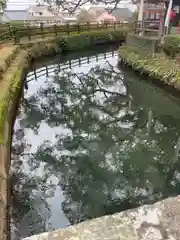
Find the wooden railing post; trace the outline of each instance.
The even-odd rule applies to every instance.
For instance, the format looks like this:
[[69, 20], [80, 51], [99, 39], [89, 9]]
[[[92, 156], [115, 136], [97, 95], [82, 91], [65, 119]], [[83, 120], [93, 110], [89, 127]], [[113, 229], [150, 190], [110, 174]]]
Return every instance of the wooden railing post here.
[[13, 34], [12, 29], [10, 24], [8, 24], [9, 34], [11, 38], [13, 38]]
[[156, 49], [156, 41], [152, 41], [152, 56], [154, 56]]
[[114, 21], [113, 27], [114, 25], [114, 31], [116, 28], [116, 22]]
[[40, 25], [41, 33], [42, 37], [44, 37], [44, 33], [43, 35], [44, 31], [44, 23], [41, 22]]
[[132, 26], [133, 30], [133, 33], [136, 34], [137, 32], [137, 28], [138, 22], [136, 21], [134, 21]]
[[66, 27], [66, 31], [68, 35], [69, 33], [69, 24], [67, 22]]
[[78, 30], [78, 35], [80, 32], [80, 25], [78, 24], [77, 26]]
[[87, 28], [89, 31], [90, 27], [90, 22], [88, 20], [87, 24]]
[[144, 19], [142, 20], [141, 29], [142, 34], [144, 37], [145, 29], [145, 24]]
[[16, 28], [15, 33], [14, 40], [14, 44], [19, 44], [20, 42], [20, 38], [18, 30]]
[[49, 75], [48, 70], [48, 66], [47, 65], [45, 66], [46, 72], [46, 77], [50, 76]]
[[54, 32], [57, 37], [57, 26], [58, 25], [54, 24]]
[[160, 19], [159, 26], [159, 34], [157, 35], [162, 36], [163, 35], [164, 23], [162, 16]]
[[31, 41], [31, 31], [29, 27], [30, 26], [27, 26], [28, 32], [28, 40]]

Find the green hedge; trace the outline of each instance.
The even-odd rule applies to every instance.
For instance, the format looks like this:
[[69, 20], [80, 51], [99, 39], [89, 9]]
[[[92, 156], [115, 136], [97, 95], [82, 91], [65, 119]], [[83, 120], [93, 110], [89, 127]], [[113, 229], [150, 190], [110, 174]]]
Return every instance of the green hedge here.
[[[28, 49], [30, 57], [34, 60], [38, 58], [39, 57], [46, 56], [50, 54], [52, 55], [63, 52], [70, 51], [77, 51], [86, 49], [91, 47], [95, 45], [111, 43], [123, 41], [125, 41], [125, 38], [128, 31], [127, 29], [123, 30], [118, 30], [112, 31], [108, 30], [104, 31], [93, 31], [80, 33], [79, 35], [75, 34], [75, 33], [68, 36], [57, 37], [49, 40], [36, 42], [35, 44], [29, 43], [28, 44], [29, 48]], [[27, 45], [21, 45], [24, 46], [27, 50]]]
[[158, 54], [153, 55], [155, 56], [150, 55], [143, 57], [136, 53], [133, 48], [132, 48], [125, 45], [119, 48], [119, 58], [126, 64], [131, 67], [135, 70], [142, 74], [146, 74], [151, 77], [158, 80], [162, 81], [167, 84], [179, 89], [180, 85], [180, 71], [179, 64], [174, 60], [170, 59], [162, 53]]
[[105, 29], [107, 30], [85, 32], [80, 34], [81, 35], [73, 36], [74, 35], [70, 36], [63, 37], [60, 41], [60, 45], [61, 49], [63, 46], [63, 50], [67, 50], [71, 51], [78, 50], [82, 50], [87, 47], [89, 47], [93, 45], [105, 44], [106, 43], [121, 41], [125, 40], [125, 37], [127, 33], [127, 29], [115, 30], [116, 31], [109, 30]]
[[170, 56], [174, 57], [175, 55], [180, 53], [180, 36], [178, 35], [167, 35], [169, 36], [165, 36], [164, 39], [164, 44], [163, 42], [162, 47], [165, 53]]

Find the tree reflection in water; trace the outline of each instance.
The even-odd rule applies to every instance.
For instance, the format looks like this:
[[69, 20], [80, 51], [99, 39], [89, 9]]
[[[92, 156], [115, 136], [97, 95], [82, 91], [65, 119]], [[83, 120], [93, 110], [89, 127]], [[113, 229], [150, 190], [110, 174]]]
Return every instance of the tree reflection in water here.
[[[48, 209], [46, 192], [55, 190], [48, 180], [55, 175], [63, 192], [64, 199], [61, 204], [64, 212], [72, 224], [88, 219], [129, 209], [145, 203], [150, 203], [163, 198], [174, 195], [180, 192], [179, 185], [180, 177], [179, 146], [175, 149], [176, 144], [180, 142], [178, 138], [180, 130], [179, 120], [180, 114], [176, 117], [164, 114], [160, 108], [160, 102], [158, 101], [159, 106], [153, 105], [147, 108], [137, 103], [137, 93], [128, 82], [126, 74], [108, 64], [103, 68], [99, 66], [92, 68], [87, 74], [68, 71], [62, 72], [55, 71], [54, 76], [43, 83], [34, 94], [25, 98], [22, 103], [22, 115], [19, 121], [21, 129], [32, 129], [37, 135], [43, 121], [53, 128], [60, 127], [60, 134], [57, 130], [54, 143], [49, 138], [40, 144], [35, 152], [31, 153], [31, 147], [27, 151], [28, 143], [22, 149], [23, 156], [13, 163], [18, 163], [18, 167], [12, 166], [13, 190], [13, 217], [29, 227], [29, 220], [37, 220], [42, 223], [38, 226], [34, 223], [38, 232], [48, 227], [44, 225], [44, 210], [37, 211], [36, 201], [41, 201], [40, 206], [44, 203], [44, 208]], [[38, 177], [34, 172], [43, 166], [43, 175]], [[15, 140], [15, 144], [23, 144], [22, 140]], [[146, 97], [142, 91], [142, 101], [146, 101]], [[152, 93], [152, 98], [156, 97], [156, 93]], [[26, 215], [28, 220], [24, 221]]]
[[24, 136], [24, 132], [21, 128], [16, 125], [13, 139], [12, 148], [12, 152], [11, 156], [12, 162], [10, 174], [11, 178], [11, 196], [12, 212], [11, 210], [12, 218], [12, 226], [13, 224], [12, 233], [12, 240], [18, 240], [22, 237], [32, 235], [35, 231], [39, 233], [44, 232], [47, 228], [48, 221], [50, 214], [49, 207], [46, 198], [52, 195], [51, 193], [54, 187], [51, 183], [47, 181], [48, 177], [46, 173], [42, 176], [35, 175], [29, 171], [29, 167], [26, 161], [30, 155], [30, 150], [31, 146], [25, 141]]

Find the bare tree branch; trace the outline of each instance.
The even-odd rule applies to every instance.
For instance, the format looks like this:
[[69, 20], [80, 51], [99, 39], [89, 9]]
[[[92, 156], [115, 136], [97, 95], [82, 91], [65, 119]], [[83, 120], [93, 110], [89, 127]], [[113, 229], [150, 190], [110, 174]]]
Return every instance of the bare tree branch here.
[[[73, 75], [78, 78], [78, 79], [84, 87], [83, 79], [82, 81], [81, 77], [83, 76], [84, 78], [88, 78], [86, 77], [93, 79], [91, 80], [97, 83], [95, 84], [99, 87], [94, 89], [89, 93], [88, 92], [89, 97], [91, 95], [93, 95], [98, 92], [100, 92], [104, 93], [104, 96], [108, 99], [107, 93], [108, 94], [115, 95], [122, 98], [127, 99], [127, 95], [126, 97], [125, 95], [118, 92], [109, 91], [109, 90], [102, 88], [99, 84], [99, 83], [98, 79], [92, 76], [88, 75], [84, 73], [77, 74], [75, 72]], [[108, 71], [106, 72], [113, 74], [111, 73], [116, 73], [116, 74], [119, 72], [113, 72], [113, 70], [109, 70], [107, 69], [104, 71]], [[87, 93], [83, 92], [83, 93], [87, 95]], [[122, 80], [121, 76], [120, 79]]]
[[[48, 6], [57, 6], [57, 8], [61, 8], [62, 11], [67, 11], [70, 13], [74, 13], [78, 8], [83, 6], [87, 4], [98, 5], [100, 4], [103, 5], [107, 6], [106, 10], [110, 13], [115, 9], [117, 8], [118, 4], [119, 4], [123, 1], [121, 0], [45, 0], [46, 3], [50, 5]], [[139, 1], [140, 0], [132, 0], [127, 3], [129, 3], [130, 2], [134, 4], [135, 3]], [[110, 6], [112, 7], [109, 7]]]

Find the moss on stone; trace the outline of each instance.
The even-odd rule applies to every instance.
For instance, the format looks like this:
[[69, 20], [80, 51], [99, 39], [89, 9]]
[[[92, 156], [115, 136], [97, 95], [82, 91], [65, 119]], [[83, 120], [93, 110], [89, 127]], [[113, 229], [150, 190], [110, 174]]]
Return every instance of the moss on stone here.
[[166, 54], [172, 57], [175, 57], [177, 53], [178, 55], [180, 52], [180, 35], [168, 35], [164, 37], [164, 40], [162, 46], [163, 49]]
[[20, 48], [18, 47], [20, 46], [7, 46], [3, 47], [0, 51], [0, 78], [2, 78], [2, 76], [5, 72], [13, 60]]
[[16, 56], [16, 58], [12, 63], [8, 70], [4, 75], [2, 80], [0, 84], [1, 93], [0, 96], [0, 144], [1, 144], [5, 143], [4, 134], [5, 134], [4, 131], [5, 131], [4, 126], [6, 119], [6, 114], [8, 111], [9, 105], [13, 100], [13, 96], [16, 92], [19, 87], [20, 89], [20, 79], [21, 79], [25, 69], [26, 66], [27, 68], [27, 60], [26, 62], [27, 53], [24, 51], [21, 52], [21, 53]]

